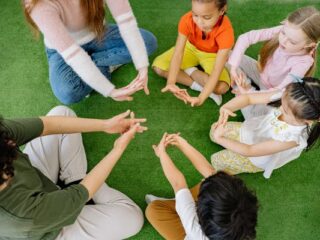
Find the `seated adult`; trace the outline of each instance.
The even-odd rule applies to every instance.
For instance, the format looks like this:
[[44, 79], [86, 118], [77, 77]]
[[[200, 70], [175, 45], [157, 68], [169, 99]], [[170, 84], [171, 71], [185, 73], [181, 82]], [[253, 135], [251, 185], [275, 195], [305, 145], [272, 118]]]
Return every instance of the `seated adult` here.
[[[148, 85], [148, 55], [154, 52], [157, 47], [157, 41], [153, 34], [143, 29], [139, 29], [128, 0], [80, 0], [76, 1], [62, 0], [49, 1], [45, 0], [23, 0], [24, 11], [27, 20], [36, 31], [41, 31], [44, 37], [49, 67], [49, 79], [54, 94], [62, 103], [67, 104], [79, 102], [94, 90], [106, 97], [110, 96], [114, 100], [119, 101], [132, 100], [131, 94], [143, 88], [146, 94], [149, 94]], [[112, 70], [117, 66], [131, 62], [132, 60], [138, 73], [134, 81], [126, 87], [116, 89], [114, 85], [110, 82]], [[117, 24], [105, 24], [105, 5], [106, 3]]]
[[[139, 232], [143, 224], [143, 215], [139, 207], [124, 194], [108, 186], [105, 181], [136, 132], [142, 132], [147, 129], [139, 124], [146, 119], [128, 118], [130, 111], [118, 115], [110, 119], [104, 120], [77, 118], [72, 110], [62, 106], [53, 108], [46, 117], [9, 120], [1, 120], [0, 129], [0, 239], [26, 239], [30, 240], [47, 239], [89, 240], [96, 239], [122, 239], [127, 238]], [[113, 149], [87, 174], [87, 160], [80, 132], [93, 132], [102, 130], [106, 133], [123, 133], [115, 142]], [[27, 143], [23, 152], [17, 147]], [[62, 183], [63, 188], [57, 186], [58, 181]], [[91, 198], [91, 203], [86, 205]]]

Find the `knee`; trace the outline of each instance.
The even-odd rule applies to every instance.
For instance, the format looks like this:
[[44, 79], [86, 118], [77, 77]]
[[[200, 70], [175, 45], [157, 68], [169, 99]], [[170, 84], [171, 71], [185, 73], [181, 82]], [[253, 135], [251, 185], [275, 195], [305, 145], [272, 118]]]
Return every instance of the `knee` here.
[[77, 116], [75, 112], [73, 110], [66, 106], [60, 105], [58, 106], [57, 106], [51, 109], [47, 115], [51, 115], [68, 116], [73, 116], [73, 117]]
[[148, 55], [148, 56], [155, 52], [158, 47], [157, 38], [149, 31], [142, 29], [140, 29], [140, 31], [145, 43]]
[[139, 207], [137, 206], [133, 206], [131, 210], [125, 216], [127, 222], [128, 222], [126, 227], [127, 229], [127, 235], [129, 236], [133, 236], [137, 234], [142, 229], [144, 222], [144, 218], [143, 213]]
[[154, 66], [153, 69], [156, 74], [164, 78], [167, 78], [167, 71], [165, 71], [161, 69], [158, 67]]
[[217, 86], [214, 90], [214, 93], [218, 95], [222, 95], [226, 93], [229, 89], [229, 85], [227, 83], [223, 82], [219, 82]]

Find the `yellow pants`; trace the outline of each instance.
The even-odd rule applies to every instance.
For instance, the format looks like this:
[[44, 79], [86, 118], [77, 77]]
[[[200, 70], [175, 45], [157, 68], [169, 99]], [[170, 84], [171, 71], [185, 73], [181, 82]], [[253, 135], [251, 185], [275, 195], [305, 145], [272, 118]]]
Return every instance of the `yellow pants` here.
[[[175, 200], [155, 200], [150, 203], [147, 207], [145, 213], [147, 218], [151, 224], [159, 233], [164, 239], [177, 240], [182, 240], [185, 238], [186, 234], [182, 224], [179, 216], [175, 208]], [[190, 190], [193, 197], [196, 201], [198, 196], [201, 182], [194, 187]]]
[[[200, 65], [208, 75], [210, 75], [215, 65], [217, 53], [209, 53], [198, 50], [195, 46], [194, 47], [191, 43], [187, 42], [184, 50], [184, 53], [181, 65], [182, 70], [192, 67]], [[156, 58], [151, 66], [160, 68], [161, 70], [168, 71], [174, 50], [174, 47], [173, 47]], [[230, 86], [230, 77], [225, 67], [220, 76], [219, 80], [225, 82]]]
[[[211, 159], [211, 163], [214, 168], [218, 171], [223, 171], [231, 175], [242, 173], [254, 173], [264, 171], [264, 170], [259, 168], [252, 164], [252, 163], [248, 158], [241, 155], [226, 149], [213, 154], [212, 153]], [[225, 135], [225, 137], [233, 140], [240, 141], [240, 129], [242, 123], [238, 122], [228, 122], [226, 125], [227, 132]], [[214, 130], [210, 130], [210, 137], [213, 141], [213, 136]]]

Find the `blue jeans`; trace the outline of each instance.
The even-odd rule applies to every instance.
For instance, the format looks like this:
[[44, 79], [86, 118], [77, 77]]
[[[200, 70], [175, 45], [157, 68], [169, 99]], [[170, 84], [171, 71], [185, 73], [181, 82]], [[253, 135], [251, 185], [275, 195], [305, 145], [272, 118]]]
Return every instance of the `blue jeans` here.
[[[92, 88], [81, 79], [64, 60], [56, 50], [47, 48], [46, 51], [49, 67], [49, 75], [50, 83], [54, 94], [63, 104], [72, 104], [80, 101], [92, 91]], [[111, 75], [109, 71], [109, 66], [130, 63], [132, 59], [126, 46], [120, 35], [117, 25], [113, 24], [109, 24], [102, 42], [97, 42], [95, 39], [81, 46], [89, 55], [100, 70], [110, 81], [111, 79]], [[140, 30], [146, 46], [148, 55], [152, 54], [157, 49], [157, 41], [154, 35], [150, 32], [140, 28]]]

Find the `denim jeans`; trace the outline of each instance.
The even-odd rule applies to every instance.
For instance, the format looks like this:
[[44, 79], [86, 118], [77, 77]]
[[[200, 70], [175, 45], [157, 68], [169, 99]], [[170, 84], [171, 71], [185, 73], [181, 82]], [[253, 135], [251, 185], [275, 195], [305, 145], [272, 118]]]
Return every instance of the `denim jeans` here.
[[[92, 91], [92, 88], [83, 81], [64, 60], [60, 54], [56, 50], [47, 48], [46, 51], [49, 67], [49, 76], [51, 87], [55, 96], [64, 104], [72, 104], [80, 101]], [[110, 81], [111, 79], [111, 75], [109, 71], [109, 66], [130, 63], [132, 59], [128, 50], [121, 36], [117, 25], [113, 24], [109, 24], [102, 42], [99, 42], [95, 39], [81, 46], [89, 55], [100, 70]], [[144, 40], [147, 50], [148, 55], [152, 54], [157, 49], [157, 41], [154, 35], [150, 32], [143, 29], [139, 29]]]

